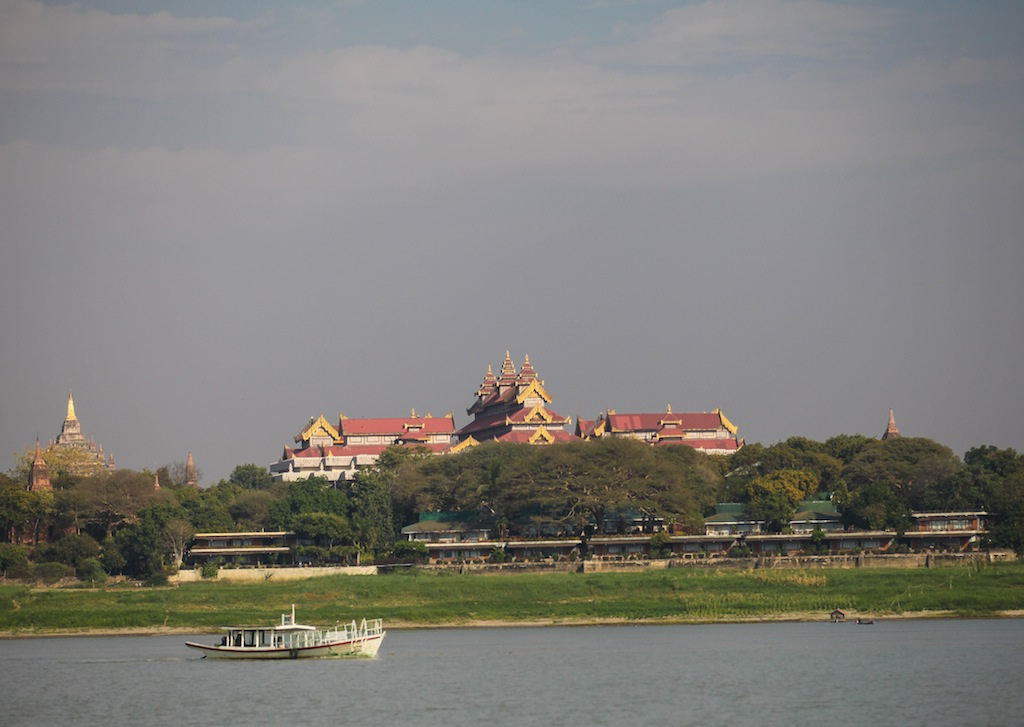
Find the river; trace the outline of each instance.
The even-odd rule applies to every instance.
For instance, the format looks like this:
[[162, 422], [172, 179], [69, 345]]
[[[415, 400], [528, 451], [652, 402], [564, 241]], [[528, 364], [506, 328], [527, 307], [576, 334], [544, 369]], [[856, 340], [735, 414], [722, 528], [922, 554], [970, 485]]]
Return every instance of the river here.
[[0, 725], [19, 725], [342, 725], [460, 726], [539, 725], [995, 725], [1022, 724], [1024, 713], [1024, 619], [997, 620], [878, 620], [874, 624], [786, 623], [402, 630], [389, 633], [376, 660], [308, 660], [269, 662], [232, 662], [203, 659], [183, 646], [185, 637], [67, 637], [0, 640]]

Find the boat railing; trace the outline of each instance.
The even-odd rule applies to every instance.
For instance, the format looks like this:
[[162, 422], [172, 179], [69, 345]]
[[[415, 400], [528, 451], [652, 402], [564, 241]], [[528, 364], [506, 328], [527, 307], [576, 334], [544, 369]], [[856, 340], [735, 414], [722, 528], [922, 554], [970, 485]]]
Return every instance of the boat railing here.
[[383, 628], [382, 619], [363, 619], [359, 624], [354, 620], [349, 624], [338, 625], [329, 629], [278, 634], [275, 638], [275, 647], [284, 648], [303, 648], [314, 647], [344, 641], [360, 641], [383, 635]]

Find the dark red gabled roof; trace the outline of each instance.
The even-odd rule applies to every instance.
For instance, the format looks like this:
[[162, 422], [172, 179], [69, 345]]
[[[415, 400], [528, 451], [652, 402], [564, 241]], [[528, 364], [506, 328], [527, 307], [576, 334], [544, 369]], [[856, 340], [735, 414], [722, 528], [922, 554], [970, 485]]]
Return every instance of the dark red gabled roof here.
[[[537, 430], [513, 430], [494, 438], [500, 442], [523, 443], [530, 443], [535, 436]], [[559, 428], [548, 429], [546, 426], [545, 430], [553, 437], [556, 442], [567, 442], [574, 441], [578, 438]]]
[[673, 446], [682, 445], [702, 450], [725, 450], [734, 451], [739, 449], [740, 445], [735, 438], [712, 438], [698, 439], [694, 438], [688, 439], [679, 438], [677, 439], [660, 439], [654, 443], [657, 446]]
[[704, 413], [684, 413], [662, 412], [660, 413], [629, 413], [625, 414], [611, 413], [607, 415], [608, 422], [613, 432], [650, 431], [658, 431], [668, 424], [684, 430], [716, 430], [722, 426], [720, 415], [714, 412]]
[[396, 438], [414, 430], [430, 434], [454, 433], [455, 429], [453, 418], [447, 417], [373, 418], [345, 419], [340, 420], [339, 433], [343, 435], [384, 435], [393, 434]]

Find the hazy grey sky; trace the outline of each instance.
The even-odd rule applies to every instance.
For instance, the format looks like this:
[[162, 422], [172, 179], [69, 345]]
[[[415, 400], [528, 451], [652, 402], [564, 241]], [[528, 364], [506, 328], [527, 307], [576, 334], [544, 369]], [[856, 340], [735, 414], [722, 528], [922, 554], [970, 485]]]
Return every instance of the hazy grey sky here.
[[883, 431], [890, 405], [904, 434], [935, 438], [959, 453], [980, 443], [1024, 449], [1024, 77], [1024, 4], [1017, 2], [819, 2], [810, 0], [419, 2], [185, 2], [0, 0], [0, 438], [5, 456], [58, 434], [71, 388], [84, 432], [114, 453], [120, 468], [152, 468], [183, 460], [191, 449], [208, 485], [243, 463], [270, 464], [313, 415], [393, 416], [454, 411], [459, 427], [488, 366], [529, 355], [561, 414], [591, 418], [601, 411], [724, 410], [748, 442]]

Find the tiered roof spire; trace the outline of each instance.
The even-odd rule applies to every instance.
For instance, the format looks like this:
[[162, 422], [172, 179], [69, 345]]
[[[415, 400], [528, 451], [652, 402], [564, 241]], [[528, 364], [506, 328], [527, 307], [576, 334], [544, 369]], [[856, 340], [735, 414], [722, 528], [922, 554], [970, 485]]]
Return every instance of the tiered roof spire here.
[[497, 382], [490, 365], [488, 365], [487, 372], [479, 390], [478, 391], [478, 397], [483, 398], [487, 396], [494, 391]]
[[889, 417], [886, 430], [881, 438], [883, 441], [900, 437], [901, 434], [895, 423], [893, 407], [889, 409]]
[[28, 489], [31, 491], [52, 491], [53, 487], [48, 476], [47, 466], [42, 456], [42, 452], [39, 437], [37, 436], [35, 455], [29, 477], [29, 484]]
[[514, 364], [511, 358], [509, 351], [506, 351], [506, 355], [502, 365], [501, 372], [498, 381], [499, 386], [505, 387], [512, 386], [516, 384], [517, 375]]
[[524, 358], [524, 362], [518, 377], [518, 383], [521, 385], [526, 385], [537, 379], [536, 373], [531, 363], [528, 354]]

